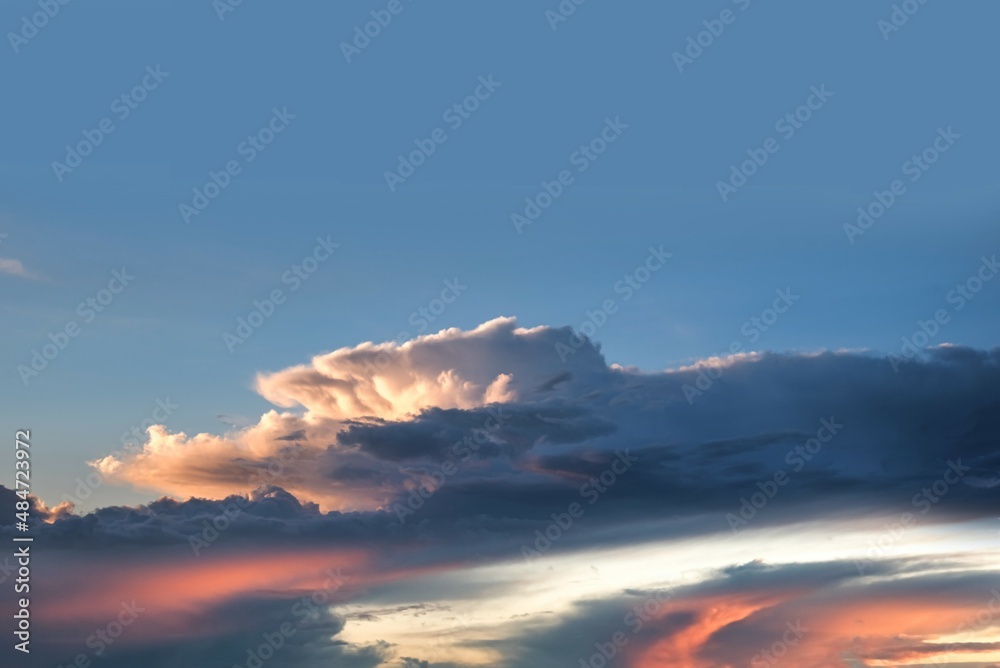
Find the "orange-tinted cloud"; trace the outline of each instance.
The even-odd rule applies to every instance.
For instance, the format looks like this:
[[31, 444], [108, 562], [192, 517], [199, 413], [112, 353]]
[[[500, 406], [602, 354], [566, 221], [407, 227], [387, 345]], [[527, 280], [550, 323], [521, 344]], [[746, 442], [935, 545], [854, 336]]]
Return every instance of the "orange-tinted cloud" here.
[[[650, 668], [669, 665], [684, 668], [714, 668], [749, 665], [753, 668], [781, 665], [809, 668], [842, 668], [846, 665], [869, 666], [891, 666], [927, 663], [972, 662], [964, 665], [985, 665], [1000, 658], [1000, 643], [995, 640], [1000, 630], [1000, 590], [980, 595], [938, 582], [925, 586], [919, 577], [909, 583], [900, 578], [870, 585], [840, 583], [784, 592], [685, 597], [663, 608], [656, 616], [666, 630], [658, 634], [656, 622], [650, 625], [651, 636], [625, 649], [628, 668]], [[669, 623], [682, 611], [691, 620], [679, 628]]]

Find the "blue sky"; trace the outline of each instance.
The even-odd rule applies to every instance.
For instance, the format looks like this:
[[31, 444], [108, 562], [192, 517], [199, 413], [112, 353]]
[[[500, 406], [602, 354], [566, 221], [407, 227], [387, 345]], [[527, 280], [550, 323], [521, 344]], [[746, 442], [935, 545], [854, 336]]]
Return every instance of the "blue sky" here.
[[[396, 0], [353, 2], [9, 0], [0, 4], [0, 85], [5, 93], [0, 169], [0, 432], [31, 429], [31, 533], [39, 538], [31, 596], [37, 666], [98, 658], [87, 635], [113, 626], [127, 600], [143, 612], [100, 663], [105, 666], [249, 665], [247, 655], [300, 611], [304, 591], [326, 602], [298, 620], [269, 668], [332, 665], [443, 668], [604, 665], [600, 641], [620, 637], [618, 664], [629, 668], [758, 665], [767, 648], [787, 650], [786, 664], [807, 667], [914, 665], [961, 656], [968, 668], [1000, 665], [996, 510], [1000, 492], [1000, 266], [996, 2], [923, 0], [645, 2]], [[0, 484], [0, 507], [18, 502], [8, 478]], [[5, 511], [0, 535], [25, 533]], [[637, 628], [627, 620], [640, 604], [649, 614]], [[0, 555], [0, 584], [14, 571]]]
[[[40, 490], [55, 497], [84, 468], [81, 459], [105, 454], [121, 432], [150, 416], [158, 397], [181, 405], [168, 425], [187, 432], [224, 430], [216, 414], [258, 416], [268, 405], [249, 388], [257, 371], [278, 370], [341, 346], [417, 333], [409, 316], [439, 295], [447, 278], [469, 287], [430, 327], [471, 327], [500, 315], [515, 315], [523, 325], [579, 326], [646, 257], [648, 247], [663, 245], [674, 257], [594, 335], [611, 362], [659, 370], [727, 351], [747, 320], [772, 304], [775, 289], [790, 288], [802, 299], [749, 349], [782, 350], [861, 348], [892, 351], [944, 302], [947, 292], [997, 249], [997, 128], [987, 46], [1000, 11], [993, 3], [928, 3], [886, 41], [876, 23], [892, 13], [891, 3], [850, 2], [820, 7], [719, 2], [678, 7], [644, 2], [629, 10], [587, 1], [553, 31], [542, 4], [498, 5], [403, 2], [401, 12], [348, 64], [339, 46], [386, 3], [244, 3], [220, 20], [211, 3], [69, 3], [16, 52], [8, 47], [1, 77], [11, 96], [0, 163], [0, 213], [4, 234], [0, 256], [19, 260], [39, 281], [2, 274], [4, 405], [50, 441]], [[931, 144], [942, 126], [962, 136], [868, 233], [849, 244], [842, 226], [901, 174], [902, 163]], [[247, 342], [230, 354], [221, 337], [327, 235], [341, 246]], [[16, 370], [124, 265], [136, 280], [25, 388]], [[629, 126], [532, 225], [517, 233], [509, 217], [570, 163], [571, 153], [597, 136], [609, 116]], [[296, 116], [205, 211], [185, 225], [177, 207], [231, 159], [242, 160], [237, 145], [266, 125], [275, 106]], [[989, 287], [947, 325], [936, 340], [991, 347], [1000, 292]], [[722, 202], [715, 184], [769, 137], [779, 138], [780, 149], [729, 201]], [[448, 138], [406, 182], [390, 193], [383, 174], [440, 126]], [[116, 126], [82, 165], [58, 182], [51, 164], [108, 116]], [[727, 8], [736, 19], [681, 73], [671, 55]], [[826, 86], [834, 95], [787, 141], [774, 130], [775, 122], [807, 100], [812, 86]], [[149, 65], [170, 73], [124, 120], [118, 120], [111, 102], [141, 82]], [[456, 130], [441, 115], [475, 90], [482, 75], [501, 84]], [[9, 1], [0, 9], [0, 26], [15, 31], [35, 4]]]

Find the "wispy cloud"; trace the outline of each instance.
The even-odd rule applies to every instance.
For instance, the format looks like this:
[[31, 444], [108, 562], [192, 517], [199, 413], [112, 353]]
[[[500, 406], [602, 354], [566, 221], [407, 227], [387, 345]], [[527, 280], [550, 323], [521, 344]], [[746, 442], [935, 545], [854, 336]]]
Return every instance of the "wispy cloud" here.
[[9, 258], [0, 258], [0, 273], [6, 274], [26, 279], [40, 281], [45, 279], [42, 276], [34, 272], [28, 270], [20, 260]]

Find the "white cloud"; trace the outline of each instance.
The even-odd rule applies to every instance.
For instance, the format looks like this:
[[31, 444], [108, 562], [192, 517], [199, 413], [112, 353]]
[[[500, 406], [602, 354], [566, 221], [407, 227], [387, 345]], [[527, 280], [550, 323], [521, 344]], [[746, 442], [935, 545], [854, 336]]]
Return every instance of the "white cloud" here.
[[27, 269], [20, 260], [9, 258], [0, 258], [0, 273], [2, 273], [30, 280], [42, 280], [41, 276]]

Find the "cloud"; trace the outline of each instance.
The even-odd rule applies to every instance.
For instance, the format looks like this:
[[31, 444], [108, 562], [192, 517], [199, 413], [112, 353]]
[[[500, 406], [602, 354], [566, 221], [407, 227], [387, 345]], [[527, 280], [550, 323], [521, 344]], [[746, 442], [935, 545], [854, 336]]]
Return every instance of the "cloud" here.
[[[472, 435], [471, 444], [481, 441], [472, 453], [479, 458], [505, 455], [512, 458], [539, 445], [576, 443], [612, 433], [616, 427], [611, 423], [588, 413], [585, 408], [562, 402], [548, 402], [543, 404], [509, 405], [464, 410], [430, 408], [407, 420], [354, 421], [345, 423], [346, 428], [338, 434], [338, 442], [345, 445], [355, 445], [381, 459], [394, 460], [427, 458], [438, 460], [459, 457], [453, 446]], [[485, 436], [481, 440], [474, 437], [481, 433]]]
[[[196, 558], [187, 547], [190, 536], [199, 534], [237, 500], [162, 500], [136, 508], [105, 508], [83, 517], [65, 516], [37, 530], [50, 566], [36, 593], [45, 651], [60, 651], [59, 660], [67, 660], [98, 619], [111, 619], [121, 601], [134, 598], [150, 612], [108, 657], [114, 667], [147, 656], [160, 668], [186, 665], [196, 653], [232, 666], [289, 616], [302, 627], [274, 665], [309, 666], [322, 658], [340, 665], [390, 665], [396, 638], [344, 645], [339, 639], [347, 620], [355, 628], [378, 622], [397, 630], [400, 619], [412, 622], [458, 597], [495, 607], [511, 596], [527, 601], [535, 593], [528, 583], [504, 582], [480, 567], [484, 564], [503, 564], [516, 550], [515, 543], [496, 540], [504, 525], [468, 516], [464, 523], [441, 527], [398, 526], [390, 513], [326, 513], [273, 487], [253, 494], [212, 545]], [[962, 554], [932, 558], [881, 559], [861, 576], [851, 560], [771, 564], [759, 560], [691, 573], [677, 583], [676, 559], [685, 552], [682, 541], [663, 546], [656, 569], [645, 574], [649, 587], [625, 589], [596, 598], [580, 595], [558, 576], [559, 555], [543, 573], [548, 604], [556, 591], [572, 608], [558, 615], [517, 615], [487, 631], [472, 624], [441, 639], [464, 651], [491, 651], [500, 658], [490, 663], [502, 667], [566, 665], [566, 657], [586, 659], [619, 632], [627, 638], [619, 665], [636, 668], [663, 663], [694, 668], [746, 664], [787, 635], [789, 625], [807, 631], [788, 648], [787, 660], [794, 665], [829, 668], [848, 656], [862, 666], [874, 661], [952, 654], [972, 658], [991, 652], [986, 640], [1000, 631], [1000, 597], [995, 558]], [[331, 570], [349, 577], [346, 585], [325, 597], [316, 617], [295, 614], [293, 606], [324, 586]], [[789, 543], [801, 550], [814, 545], [815, 536], [798, 530]], [[764, 543], [744, 540], [738, 551], [752, 553]], [[511, 538], [523, 537], [525, 528], [510, 524]], [[472, 549], [486, 555], [485, 563], [468, 559]], [[696, 548], [708, 559], [713, 548], [707, 543]], [[972, 639], [952, 640], [957, 632], [973, 633]], [[524, 577], [523, 564], [507, 576]], [[668, 588], [656, 584], [664, 578], [676, 582]], [[178, 646], [172, 639], [181, 635], [189, 640]], [[585, 529], [600, 534], [600, 524]], [[435, 661], [431, 665], [461, 665]]]
[[314, 357], [310, 365], [297, 366], [277, 373], [258, 375], [257, 390], [271, 402], [286, 408], [303, 406], [311, 413], [332, 419], [371, 417], [393, 419], [415, 414], [426, 408], [467, 408], [515, 400], [520, 386], [534, 375], [524, 362], [512, 366], [511, 372], [497, 372], [492, 360], [499, 347], [521, 344], [522, 349], [531, 350], [531, 331], [518, 329], [512, 318], [499, 318], [468, 332], [452, 329], [403, 343], [364, 344]]
[[[104, 477], [148, 489], [183, 496], [198, 494], [217, 496], [247, 492], [257, 485], [251, 481], [279, 469], [281, 487], [321, 503], [325, 508], [356, 509], [382, 507], [420, 477], [399, 467], [397, 461], [443, 453], [451, 445], [446, 438], [462, 436], [472, 424], [486, 425], [487, 415], [474, 413], [475, 409], [526, 399], [530, 402], [505, 427], [503, 444], [495, 441], [496, 450], [515, 454], [543, 441], [564, 442], [576, 430], [597, 429], [596, 433], [608, 433], [614, 426], [586, 416], [587, 408], [561, 405], [536, 406], [535, 401], [572, 385], [553, 350], [557, 331], [548, 328], [520, 329], [511, 318], [500, 318], [467, 332], [452, 329], [399, 345], [367, 343], [314, 358], [312, 364], [258, 377], [257, 387], [264, 396], [284, 408], [304, 408], [303, 414], [270, 411], [256, 424], [221, 435], [172, 433], [158, 424], [148, 430], [148, 441], [138, 450], [115, 453], [92, 463]], [[589, 348], [590, 373], [607, 371], [595, 348]], [[582, 368], [586, 353], [578, 358], [577, 366]], [[275, 460], [296, 460], [275, 466]], [[480, 449], [485, 455], [493, 446]]]
[[42, 276], [28, 270], [19, 259], [5, 258], [0, 257], [0, 273], [2, 273], [30, 280], [38, 281], [43, 280]]
[[[459, 653], [490, 652], [499, 668], [562, 666], [588, 660], [617, 635], [625, 640], [616, 664], [628, 668], [668, 664], [693, 668], [750, 664], [784, 640], [783, 661], [806, 668], [831, 668], [849, 660], [866, 667], [879, 661], [989, 658], [1000, 630], [1000, 596], [995, 562], [985, 555], [977, 565], [966, 556], [882, 560], [862, 577], [849, 560], [773, 564], [757, 560], [698, 572], [679, 582], [670, 559], [683, 550], [679, 543], [662, 551], [662, 567], [647, 574], [649, 587], [621, 589], [596, 597], [576, 594], [576, 587], [558, 590], [570, 607], [560, 614], [514, 615], [503, 624], [458, 623], [459, 630], [443, 633], [431, 626], [421, 631], [421, 619], [462, 597], [495, 607], [508, 595], [527, 600], [534, 593], [524, 584], [506, 583], [458, 557], [457, 541], [470, 542], [471, 535], [429, 534], [391, 526], [385, 513], [325, 514], [275, 488], [255, 495], [216, 544], [196, 559], [186, 548], [185, 532], [198, 532], [224, 509], [226, 502], [161, 500], [143, 507], [103, 509], [85, 517], [64, 517], [42, 529], [50, 571], [36, 592], [40, 646], [52, 661], [69, 661], [101, 619], [113, 620], [121, 601], [135, 599], [146, 612], [101, 661], [112, 667], [143, 664], [166, 668], [188, 665], [197, 657], [202, 665], [244, 665], [250, 651], [288, 620], [296, 630], [271, 663], [289, 668], [322, 664], [358, 666], [423, 665], [412, 653], [398, 653], [394, 636], [360, 642], [351, 633], [377, 622], [394, 629], [393, 620], [406, 620], [421, 637], [432, 633]], [[491, 550], [488, 540], [476, 537], [477, 548], [492, 552], [488, 562], [502, 563], [509, 546]], [[457, 667], [483, 664], [428, 660], [429, 665]], [[173, 542], [149, 541], [157, 531], [176, 535]], [[306, 602], [317, 591], [327, 592], [308, 614]], [[332, 569], [347, 583], [335, 589], [328, 584]], [[552, 572], [542, 581], [564, 587]], [[668, 588], [656, 583], [664, 578], [676, 582]]]
[[[625, 667], [747, 665], [802, 619], [809, 635], [787, 649], [788, 662], [807, 667], [915, 660], [947, 652], [971, 661], [995, 662], [993, 617], [970, 637], [951, 638], [958, 625], [982, 608], [993, 569], [961, 550], [961, 527], [991, 522], [999, 501], [1000, 351], [934, 348], [895, 370], [886, 359], [864, 352], [801, 354], [759, 353], [650, 373], [608, 364], [589, 340], [564, 362], [555, 350], [569, 328], [522, 328], [503, 318], [468, 332], [452, 330], [393, 348], [399, 368], [376, 369], [372, 343], [318, 357], [311, 365], [267, 376], [265, 393], [291, 404], [225, 434], [188, 434], [151, 426], [147, 442], [93, 462], [102, 476], [187, 499], [163, 498], [142, 506], [103, 508], [83, 516], [35, 504], [48, 521], [36, 529], [54, 559], [88, 571], [88, 578], [49, 578], [43, 594], [61, 601], [48, 621], [82, 634], [97, 612], [110, 615], [122, 598], [140, 594], [157, 609], [153, 629], [116, 649], [123, 661], [161, 655], [164, 668], [187, 660], [168, 636], [195, 633], [219, 655], [242, 654], [258, 628], [241, 613], [286, 607], [320, 581], [322, 566], [343, 565], [355, 578], [342, 614], [329, 610], [328, 625], [284, 656], [289, 667], [334, 658], [343, 665], [442, 665], [555, 666], [586, 657], [625, 625], [629, 640], [620, 660]], [[662, 580], [649, 574], [614, 593], [566, 594], [543, 600], [557, 612], [536, 607], [551, 581], [576, 592], [580, 580], [562, 581], [562, 572], [592, 554], [625, 555], [662, 544], [664, 564], [686, 559], [706, 568], [656, 609], [633, 635], [625, 616], [654, 595]], [[519, 613], [450, 635], [442, 628], [450, 606], [470, 599]], [[809, 563], [732, 562], [732, 555], [777, 554], [812, 557]], [[927, 558], [928, 536], [952, 536], [958, 554]], [[619, 555], [614, 580], [646, 572]], [[571, 526], [552, 532], [574, 503], [584, 509]], [[194, 555], [191, 543], [221, 523], [225, 526]], [[831, 548], [852, 555], [837, 562], [815, 561]], [[409, 633], [425, 624], [441, 648]], [[521, 559], [526, 545], [543, 551], [537, 562]], [[897, 530], [905, 512], [916, 518], [915, 528]], [[523, 572], [538, 563], [543, 576], [533, 581]], [[704, 392], [690, 402], [690, 386]]]
[[[358, 511], [390, 510], [421, 488], [435, 491], [421, 516], [454, 517], [447, 505], [488, 516], [497, 508], [523, 519], [547, 515], [530, 511], [568, 496], [610, 464], [618, 450], [627, 449], [641, 461], [605, 511], [647, 516], [663, 503], [685, 514], [715, 514], [712, 529], [730, 529], [725, 518], [782, 471], [781, 497], [759, 513], [754, 523], [780, 522], [788, 514], [816, 505], [843, 512], [879, 508], [889, 501], [905, 506], [913, 495], [942, 476], [955, 458], [969, 468], [967, 480], [950, 486], [948, 513], [984, 514], [1000, 490], [992, 482], [1000, 469], [1000, 351], [979, 351], [958, 347], [930, 349], [895, 372], [888, 360], [863, 352], [796, 354], [757, 353], [720, 360], [715, 377], [705, 375], [706, 364], [649, 373], [607, 364], [597, 346], [587, 341], [563, 362], [555, 347], [571, 335], [569, 328], [520, 328], [512, 318], [500, 318], [467, 332], [453, 329], [400, 344], [363, 344], [316, 357], [311, 364], [259, 377], [259, 391], [289, 410], [268, 412], [255, 424], [220, 435], [172, 433], [162, 426], [151, 427], [142, 448], [115, 453], [93, 463], [107, 479], [181, 497], [246, 494], [262, 484], [276, 485], [327, 510]], [[829, 433], [825, 425], [841, 425], [828, 445], [815, 438]], [[703, 392], [690, 402], [690, 387]]]
[[[993, 521], [1000, 496], [1000, 352], [956, 347], [929, 349], [895, 371], [887, 359], [865, 352], [755, 353], [651, 373], [609, 364], [589, 340], [561, 360], [556, 347], [571, 335], [570, 328], [521, 328], [511, 319], [497, 319], [468, 332], [450, 330], [403, 344], [364, 344], [314, 358], [311, 364], [260, 377], [259, 390], [283, 407], [222, 435], [172, 432], [160, 425], [149, 428], [147, 442], [93, 462], [105, 478], [175, 495], [134, 508], [112, 506], [78, 517], [66, 507], [44, 511], [50, 522], [37, 529], [52, 553], [114, 555], [102, 582], [113, 577], [161, 602], [164, 629], [190, 630], [190, 618], [172, 609], [171, 596], [182, 606], [229, 605], [273, 597], [287, 603], [316, 577], [318, 554], [350, 565], [357, 579], [343, 627], [311, 638], [300, 657], [336, 657], [345, 665], [464, 665], [488, 660], [498, 666], [574, 664], [622, 627], [624, 616], [658, 590], [657, 578], [602, 596], [562, 596], [562, 610], [549, 616], [537, 610], [456, 634], [441, 652], [403, 634], [434, 617], [433, 637], [446, 637], [439, 623], [456, 599], [510, 603], [511, 591], [527, 600], [548, 586], [510, 570], [527, 545], [535, 547], [575, 502], [585, 510], [539, 558], [548, 579], [586, 555], [624, 553], [661, 543], [670, 559], [696, 549], [696, 563], [720, 561], [732, 552], [758, 558], [784, 539], [795, 557], [810, 553], [811, 563], [734, 562], [697, 575], [631, 635], [620, 665], [633, 668], [664, 664], [688, 666], [746, 665], [803, 619], [809, 635], [786, 650], [790, 664], [823, 668], [849, 662], [864, 666], [952, 654], [984, 665], [999, 656], [987, 635], [998, 623], [958, 641], [948, 634], [982, 607], [992, 571], [966, 553], [927, 558], [928, 535], [963, 536], [958, 527]], [[207, 561], [173, 572], [167, 563], [191, 554], [190, 540], [226, 515], [223, 535], [204, 550]], [[122, 588], [95, 602], [89, 588], [64, 582], [60, 596], [72, 616], [98, 604], [111, 609]], [[208, 611], [201, 627], [214, 647], [234, 647], [247, 639], [211, 622]], [[852, 557], [818, 563], [817, 554], [833, 549]], [[896, 530], [906, 512], [916, 518], [915, 528]], [[624, 560], [618, 579], [637, 569]], [[328, 642], [336, 630], [349, 645]], [[255, 573], [267, 561], [267, 578]], [[378, 366], [383, 351], [392, 362]]]
[[540, 624], [537, 620], [526, 620], [501, 643], [501, 650], [508, 658], [504, 666], [535, 665], [601, 665], [600, 655], [614, 654], [614, 664], [634, 668], [663, 665], [687, 667], [793, 665], [808, 668], [829, 668], [846, 665], [872, 666], [874, 661], [963, 659], [969, 662], [1000, 649], [999, 643], [941, 639], [960, 633], [975, 633], [990, 639], [1000, 628], [1000, 592], [995, 591], [996, 571], [942, 574], [943, 561], [898, 561], [882, 563], [879, 580], [860, 577], [849, 563], [839, 561], [775, 564], [751, 562], [708, 573], [698, 580], [668, 589], [627, 590], [601, 599], [577, 599], [570, 613]]

